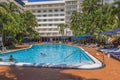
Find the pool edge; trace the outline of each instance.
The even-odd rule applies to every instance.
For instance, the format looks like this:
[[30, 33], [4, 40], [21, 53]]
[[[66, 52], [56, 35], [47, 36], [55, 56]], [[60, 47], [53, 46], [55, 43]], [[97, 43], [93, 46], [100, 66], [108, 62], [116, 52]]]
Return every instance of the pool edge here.
[[[84, 50], [86, 54], [95, 61], [95, 64], [87, 65], [81, 65], [81, 63], [73, 64], [57, 64], [43, 63], [29, 63], [15, 62], [0, 62], [0, 65], [3, 66], [16, 66], [29, 67], [38, 67], [42, 68], [40, 67], [45, 68], [65, 68], [70, 69], [68, 68], [73, 69], [87, 69], [85, 70], [90, 69], [98, 69], [104, 67], [104, 64], [96, 58], [82, 48], [78, 46], [73, 46], [76, 47], [77, 47], [83, 50], [83, 52]], [[26, 49], [31, 48], [33, 45], [29, 46], [31, 47], [25, 48], [23, 48]], [[10, 52], [13, 52], [13, 50], [12, 51], [8, 51]], [[22, 49], [18, 49], [20, 50], [24, 50]], [[15, 51], [19, 51], [18, 50], [14, 50]], [[67, 45], [70, 46], [72, 45]]]

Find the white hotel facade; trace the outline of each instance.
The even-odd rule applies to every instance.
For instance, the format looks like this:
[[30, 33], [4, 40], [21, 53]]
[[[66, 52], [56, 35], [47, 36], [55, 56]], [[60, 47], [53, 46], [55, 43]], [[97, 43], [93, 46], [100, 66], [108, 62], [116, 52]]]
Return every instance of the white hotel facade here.
[[[36, 32], [37, 30], [40, 34], [40, 36], [44, 37], [48, 37], [61, 36], [60, 32], [59, 31], [60, 29], [58, 25], [63, 23], [64, 24], [68, 24], [69, 26], [70, 21], [70, 17], [73, 11], [79, 11], [80, 7], [77, 5], [83, 0], [60, 0], [48, 1], [32, 2], [28, 2], [27, 0], [23, 0], [25, 4], [25, 10], [30, 10], [36, 17], [38, 24], [37, 28], [36, 26]], [[64, 36], [72, 36], [72, 31], [68, 28], [67, 27], [64, 31]]]
[[[25, 4], [25, 8], [26, 10], [30, 10], [36, 17], [38, 24], [37, 28], [36, 26], [36, 32], [37, 30], [40, 34], [40, 36], [44, 37], [48, 37], [61, 36], [60, 32], [59, 31], [60, 29], [58, 25], [62, 23], [64, 24], [68, 24], [68, 26], [70, 22], [70, 18], [73, 11], [78, 11], [78, 13], [81, 9], [81, 7], [80, 7], [83, 0], [54, 0], [48, 1], [50, 0], [33, 2], [28, 2], [28, 0], [23, 0]], [[67, 29], [64, 29], [64, 36], [71, 36], [73, 35], [71, 30], [69, 28], [65, 28]], [[103, 3], [110, 3], [114, 2], [114, 0], [103, 0]], [[102, 3], [102, 0], [101, 1]]]

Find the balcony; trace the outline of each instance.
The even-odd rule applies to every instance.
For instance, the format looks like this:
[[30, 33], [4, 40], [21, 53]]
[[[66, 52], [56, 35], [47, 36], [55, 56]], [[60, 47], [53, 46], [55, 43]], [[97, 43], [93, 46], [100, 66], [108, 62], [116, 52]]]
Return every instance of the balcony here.
[[36, 29], [54, 29], [59, 27], [56, 26], [40, 26], [36, 27]]
[[40, 36], [45, 37], [57, 37], [58, 35], [58, 37], [62, 35], [60, 34], [40, 34]]
[[38, 9], [42, 10], [47, 9], [45, 10], [50, 9], [62, 9], [63, 8], [64, 10], [65, 6], [40, 6], [42, 7], [34, 6], [28, 6], [30, 7], [26, 6], [27, 9], [36, 10], [40, 10]]
[[64, 16], [53, 16], [51, 17], [35, 17], [38, 19], [48, 19], [46, 20], [51, 19], [64, 19], [66, 17]]
[[59, 33], [59, 31], [50, 31], [46, 30], [42, 31], [42, 30], [37, 32], [42, 33]]
[[56, 24], [65, 23], [65, 21], [48, 21], [44, 22], [45, 21], [41, 22], [38, 22], [38, 24]]

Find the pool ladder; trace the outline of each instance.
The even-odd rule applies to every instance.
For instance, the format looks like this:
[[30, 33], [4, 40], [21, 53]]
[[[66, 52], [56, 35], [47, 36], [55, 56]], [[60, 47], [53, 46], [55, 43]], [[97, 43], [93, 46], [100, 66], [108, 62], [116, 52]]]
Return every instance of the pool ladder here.
[[75, 53], [72, 53], [64, 58], [64, 63], [66, 59], [70, 57], [70, 56], [74, 54]]
[[[64, 63], [67, 58], [68, 58], [75, 53], [74, 52], [64, 58]], [[81, 53], [80, 53], [80, 63], [81, 63]], [[82, 52], [82, 51], [81, 51]]]

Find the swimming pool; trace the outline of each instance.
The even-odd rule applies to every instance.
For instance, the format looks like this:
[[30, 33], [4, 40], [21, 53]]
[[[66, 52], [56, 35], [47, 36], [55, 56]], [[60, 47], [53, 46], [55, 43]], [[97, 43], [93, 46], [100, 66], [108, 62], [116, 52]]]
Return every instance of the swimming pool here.
[[[10, 52], [2, 54], [0, 54], [0, 58], [3, 58], [1, 59], [7, 63], [3, 65], [8, 65], [8, 64], [9, 63], [9, 65], [27, 66], [45, 67], [53, 67], [70, 68], [84, 68], [88, 67], [92, 65], [92, 67], [90, 68], [101, 67], [101, 62], [96, 59], [83, 50], [77, 47], [70, 46], [62, 44], [44, 44], [40, 45], [34, 45], [30, 48], [22, 50], [14, 51], [15, 52]], [[8, 60], [10, 56], [11, 55], [12, 55], [14, 59], [15, 62], [9, 62], [8, 61]], [[0, 63], [2, 64], [4, 63]], [[97, 62], [97, 66], [96, 64]], [[99, 66], [98, 64], [99, 62]]]

